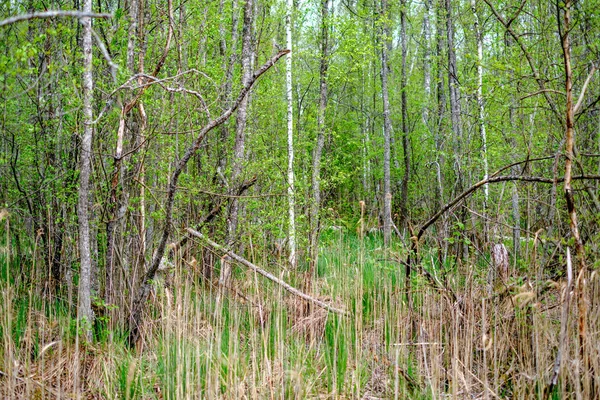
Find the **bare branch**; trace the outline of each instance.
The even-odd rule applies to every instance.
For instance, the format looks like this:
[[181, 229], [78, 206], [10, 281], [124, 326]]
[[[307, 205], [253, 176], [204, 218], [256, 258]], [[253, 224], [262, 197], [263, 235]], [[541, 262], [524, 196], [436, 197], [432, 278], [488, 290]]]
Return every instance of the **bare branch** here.
[[214, 242], [200, 233], [190, 228], [186, 228], [187, 232], [196, 237], [201, 239], [215, 249], [227, 255], [239, 263], [256, 272], [279, 285], [287, 291], [312, 303], [322, 308], [335, 313], [343, 315], [348, 315], [347, 311], [333, 307], [328, 304], [309, 295], [297, 289], [270, 273], [264, 270], [228, 249]]
[[51, 11], [38, 12], [23, 14], [11, 17], [0, 21], [0, 27], [8, 25], [27, 20], [48, 18], [63, 17], [86, 18], [86, 17], [93, 18], [99, 18], [104, 19], [113, 18], [112, 14], [102, 13], [97, 13], [66, 10], [49, 10]]
[[150, 283], [154, 278], [159, 266], [165, 251], [167, 241], [172, 228], [172, 213], [178, 179], [188, 162], [200, 147], [208, 133], [228, 120], [238, 107], [260, 77], [266, 72], [281, 58], [290, 52], [289, 50], [282, 50], [270, 59], [257, 70], [254, 73], [243, 88], [241, 89], [237, 98], [228, 109], [224, 111], [221, 115], [204, 126], [194, 141], [187, 149], [184, 154], [175, 167], [171, 176], [168, 188], [165, 210], [165, 220], [160, 240], [151, 263], [142, 280], [138, 294], [134, 303], [129, 322], [130, 326], [130, 332], [128, 340], [130, 346], [134, 346], [139, 338], [139, 324], [141, 321], [141, 314], [146, 300], [150, 292]]
[[587, 77], [582, 89], [578, 100], [573, 110], [574, 114], [577, 114], [582, 104], [588, 85], [591, 80], [592, 77], [596, 70], [596, 66], [592, 66], [592, 68], [590, 72]]
[[[478, 189], [486, 184], [510, 181], [517, 181], [550, 184], [556, 183], [554, 179], [541, 177], [516, 175], [504, 176], [497, 176], [494, 174], [489, 178], [483, 179], [467, 189], [445, 205], [427, 221], [422, 225], [417, 234], [417, 239], [420, 239], [429, 226], [430, 226], [442, 215], [454, 207], [460, 202]], [[600, 180], [600, 175], [578, 175], [571, 178], [573, 180]], [[556, 182], [564, 182], [564, 177], [556, 178]]]
[[564, 92], [552, 89], [547, 89], [543, 90], [540, 90], [526, 95], [519, 98], [519, 100], [523, 100], [540, 94], [549, 93], [554, 93], [566, 96], [566, 92], [565, 94]]

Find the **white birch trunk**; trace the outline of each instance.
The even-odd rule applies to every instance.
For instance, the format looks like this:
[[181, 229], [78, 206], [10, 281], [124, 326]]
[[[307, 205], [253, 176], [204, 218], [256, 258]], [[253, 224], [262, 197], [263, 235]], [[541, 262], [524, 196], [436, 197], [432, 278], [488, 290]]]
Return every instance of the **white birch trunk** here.
[[[91, 325], [93, 317], [91, 306], [91, 270], [92, 266], [90, 240], [89, 213], [89, 198], [92, 151], [93, 125], [92, 103], [93, 91], [92, 62], [92, 19], [88, 18], [82, 18], [83, 32], [83, 112], [84, 116], [83, 120], [84, 130], [81, 142], [80, 172], [79, 181], [78, 206], [79, 242], [80, 262], [80, 272], [78, 292], [78, 318], [82, 323], [87, 336], [91, 339]], [[84, 0], [83, 12], [92, 13], [92, 0]]]
[[294, 172], [293, 168], [294, 162], [293, 127], [292, 68], [292, 22], [293, 0], [287, 0], [286, 31], [286, 41], [287, 49], [291, 51], [286, 55], [286, 83], [287, 105], [287, 128], [288, 150], [288, 216], [289, 220], [288, 227], [289, 263], [294, 268], [297, 262], [296, 258], [295, 225], [295, 203]]

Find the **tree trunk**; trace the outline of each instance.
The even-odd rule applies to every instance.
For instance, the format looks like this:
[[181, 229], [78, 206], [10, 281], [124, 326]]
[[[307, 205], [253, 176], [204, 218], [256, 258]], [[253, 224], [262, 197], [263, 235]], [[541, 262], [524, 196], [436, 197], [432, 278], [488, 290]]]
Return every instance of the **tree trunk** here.
[[[474, 28], [476, 36], [478, 61], [477, 59], [477, 87], [478, 123], [482, 146], [481, 152], [484, 172], [484, 179], [488, 178], [487, 140], [485, 120], [485, 111], [483, 97], [483, 34], [481, 29], [477, 12], [476, 0], [471, 0], [471, 6], [474, 18]], [[483, 189], [484, 193], [483, 214], [484, 222], [484, 241], [489, 243], [489, 224], [487, 214], [489, 199], [489, 188], [487, 184]]]
[[293, 269], [296, 265], [297, 261], [296, 257], [295, 224], [295, 189], [294, 168], [293, 121], [293, 98], [292, 91], [293, 91], [292, 80], [292, 15], [294, 7], [293, 0], [287, 0], [286, 29], [286, 44], [289, 51], [286, 57], [286, 83], [287, 105], [287, 126], [288, 158], [287, 178], [288, 178], [288, 234], [289, 258], [289, 264]]
[[[572, 167], [574, 156], [575, 141], [572, 72], [570, 55], [571, 1], [566, 0], [564, 4], [564, 23], [562, 35], [562, 45], [565, 74], [566, 108], [565, 159], [564, 192], [569, 216], [571, 234], [573, 238], [576, 252], [576, 262], [578, 274], [576, 282], [577, 298], [579, 317], [579, 350], [578, 354], [583, 365], [584, 376], [582, 382], [585, 396], [590, 396], [590, 386], [589, 373], [590, 363], [589, 354], [587, 350], [587, 307], [585, 298], [586, 270], [585, 249], [578, 228], [578, 219], [572, 185]], [[579, 366], [577, 366], [577, 372], [579, 372]]]
[[[92, 155], [93, 123], [93, 112], [92, 108], [93, 92], [92, 59], [92, 19], [88, 18], [82, 18], [83, 32], [82, 48], [83, 52], [83, 119], [84, 129], [81, 144], [80, 173], [79, 182], [78, 205], [79, 245], [80, 259], [80, 271], [78, 293], [78, 317], [88, 339], [91, 339], [91, 324], [93, 320], [93, 313], [91, 307], [91, 270], [92, 266], [90, 238], [89, 213], [90, 180]], [[92, 13], [92, 0], [84, 0], [83, 12]]]
[[319, 214], [321, 203], [320, 175], [321, 159], [325, 136], [325, 114], [327, 106], [328, 97], [327, 76], [328, 68], [329, 48], [328, 41], [329, 23], [328, 19], [329, 11], [329, 0], [321, 0], [321, 49], [320, 72], [320, 89], [319, 106], [317, 118], [318, 131], [317, 140], [313, 153], [312, 168], [312, 191], [313, 197], [311, 205], [310, 226], [310, 241], [309, 245], [310, 251], [310, 262], [309, 275], [307, 279], [307, 291], [310, 292], [310, 287], [318, 261], [318, 241], [320, 226], [320, 219]]
[[[227, 62], [223, 61], [223, 67], [225, 71], [225, 81], [223, 98], [226, 107], [230, 106], [232, 99], [233, 70], [236, 59], [235, 45], [238, 40], [238, 4], [237, 0], [232, 0], [232, 25], [231, 30], [232, 34], [231, 38], [232, 48]], [[221, 138], [219, 146], [222, 146], [219, 156], [217, 173], [221, 179], [222, 186], [227, 186], [224, 176], [227, 163], [227, 152], [225, 149], [229, 139], [229, 131], [228, 124], [226, 123], [221, 126]], [[227, 54], [227, 37], [224, 25], [220, 24], [219, 28], [220, 36], [220, 52], [225, 61]], [[219, 7], [220, 12], [223, 12], [224, 0], [221, 0]]]
[[408, 184], [410, 177], [411, 168], [410, 159], [410, 145], [408, 128], [407, 101], [407, 73], [406, 69], [407, 49], [406, 24], [406, 0], [403, 0], [401, 4], [401, 13], [400, 18], [401, 32], [400, 36], [402, 57], [401, 76], [401, 103], [402, 125], [402, 141], [403, 151], [404, 173], [401, 185], [400, 207], [401, 215], [401, 224], [404, 225], [408, 222], [408, 207], [407, 203], [408, 199]]
[[383, 203], [384, 201], [383, 213], [384, 245], [386, 248], [390, 246], [392, 222], [391, 215], [391, 202], [392, 198], [391, 189], [390, 159], [391, 137], [392, 126], [390, 116], [390, 108], [388, 88], [388, 74], [389, 70], [388, 63], [388, 43], [391, 35], [388, 20], [388, 7], [387, 0], [381, 0], [381, 8], [382, 26], [380, 34], [381, 79], [382, 87], [383, 111], [384, 122], [383, 126], [384, 142], [384, 157], [383, 161], [384, 177]]
[[[247, 119], [247, 112], [250, 94], [241, 101], [238, 109], [236, 119], [236, 130], [233, 159], [232, 160], [232, 169], [229, 192], [232, 196], [227, 221], [227, 235], [226, 244], [231, 249], [235, 241], [238, 230], [238, 224], [240, 208], [239, 200], [235, 195], [245, 159], [245, 131]], [[253, 10], [254, 12], [253, 0], [246, 0], [244, 7], [242, 42], [242, 84], [246, 85], [249, 81], [252, 75], [252, 70], [253, 48], [252, 44]], [[229, 260], [224, 257], [221, 267], [219, 282], [221, 286], [225, 286], [231, 271], [231, 266]]]
[[429, 104], [431, 93], [431, 52], [430, 41], [431, 33], [430, 20], [431, 0], [425, 0], [424, 5], [425, 7], [423, 21], [423, 29], [424, 51], [423, 74], [424, 75], [423, 86], [424, 92], [426, 97], [422, 112], [422, 119], [423, 123], [428, 130], [430, 129], [429, 124]]

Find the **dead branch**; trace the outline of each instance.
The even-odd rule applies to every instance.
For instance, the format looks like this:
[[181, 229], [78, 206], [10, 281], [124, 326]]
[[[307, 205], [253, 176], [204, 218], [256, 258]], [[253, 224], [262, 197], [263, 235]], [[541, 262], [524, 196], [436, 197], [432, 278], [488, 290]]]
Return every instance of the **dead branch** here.
[[[211, 221], [218, 215], [224, 205], [226, 201], [222, 198], [215, 203], [213, 202], [214, 205], [208, 214], [204, 215], [197, 223], [193, 229], [197, 231], [200, 230], [203, 226]], [[244, 192], [256, 183], [258, 177], [254, 176], [252, 178], [243, 182], [235, 191], [236, 197], [240, 197]], [[172, 254], [186, 244], [190, 237], [190, 235], [186, 235], [171, 247], [170, 255]]]
[[178, 179], [188, 162], [200, 147], [208, 133], [228, 120], [252, 88], [258, 79], [272, 67], [280, 58], [289, 53], [289, 50], [283, 50], [278, 53], [261, 66], [251, 77], [247, 83], [240, 91], [237, 98], [228, 109], [223, 112], [219, 117], [211, 121], [203, 127], [194, 141], [187, 149], [182, 157], [177, 163], [170, 178], [167, 194], [165, 209], [165, 220], [160, 241], [157, 247], [150, 265], [142, 280], [139, 290], [133, 305], [130, 317], [129, 324], [130, 333], [128, 339], [129, 344], [132, 348], [139, 339], [140, 331], [140, 325], [143, 309], [151, 288], [151, 282], [154, 278], [164, 254], [166, 244], [172, 228], [172, 219], [173, 205], [177, 188]]
[[[541, 177], [517, 175], [503, 176], [496, 176], [496, 173], [487, 179], [483, 179], [467, 189], [445, 205], [427, 221], [422, 225], [417, 234], [417, 239], [420, 239], [424, 233], [432, 224], [436, 222], [438, 218], [474, 192], [479, 188], [487, 184], [510, 181], [517, 181], [537, 183], [551, 184], [555, 183], [555, 179]], [[574, 180], [600, 180], [600, 175], [579, 175], [571, 177]], [[564, 182], [564, 177], [556, 179], [556, 182]]]
[[297, 289], [270, 273], [264, 270], [228, 249], [220, 245], [198, 232], [190, 228], [186, 228], [187, 232], [193, 236], [201, 239], [216, 250], [225, 254], [234, 260], [279, 285], [287, 291], [316, 305], [322, 308], [334, 313], [348, 316], [349, 314], [344, 310], [333, 307], [328, 304], [313, 297]]
[[96, 13], [84, 12], [72, 10], [50, 10], [48, 11], [31, 13], [14, 16], [0, 21], [0, 27], [12, 24], [23, 21], [35, 19], [52, 18], [61, 17], [88, 18], [96, 18], [105, 19], [112, 18], [112, 14], [102, 13]]

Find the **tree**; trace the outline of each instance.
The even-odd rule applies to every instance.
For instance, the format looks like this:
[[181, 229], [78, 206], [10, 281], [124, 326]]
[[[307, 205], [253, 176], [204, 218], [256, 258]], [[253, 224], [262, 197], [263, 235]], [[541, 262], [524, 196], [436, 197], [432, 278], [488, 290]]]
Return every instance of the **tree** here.
[[[94, 317], [91, 307], [91, 284], [92, 266], [90, 237], [89, 214], [90, 181], [92, 158], [93, 122], [93, 81], [92, 70], [93, 66], [92, 41], [92, 20], [89, 16], [82, 19], [83, 31], [82, 44], [83, 58], [83, 124], [83, 133], [81, 145], [78, 209], [79, 243], [80, 261], [80, 274], [78, 290], [78, 318], [83, 325], [87, 338], [91, 340], [91, 325]], [[83, 4], [83, 12], [92, 13], [92, 0], [85, 0]]]
[[381, 0], [381, 5], [380, 14], [381, 18], [380, 45], [381, 69], [380, 73], [382, 89], [383, 113], [383, 132], [384, 138], [383, 161], [384, 180], [383, 185], [383, 219], [384, 241], [386, 247], [390, 247], [392, 225], [391, 210], [392, 195], [391, 190], [390, 157], [392, 127], [390, 115], [390, 105], [388, 87], [389, 63], [388, 57], [391, 46], [391, 35], [389, 25], [389, 9], [387, 0]]
[[308, 286], [310, 289], [310, 281], [313, 279], [318, 259], [319, 252], [318, 247], [318, 241], [320, 226], [319, 212], [321, 207], [321, 161], [326, 129], [325, 119], [328, 97], [327, 76], [329, 60], [329, 0], [321, 0], [320, 66], [319, 73], [319, 100], [317, 116], [317, 140], [313, 152], [311, 185], [312, 184], [311, 222], [309, 247], [310, 265], [308, 281]]
[[294, 146], [293, 129], [294, 125], [293, 118], [293, 97], [292, 74], [292, 32], [293, 0], [287, 0], [286, 17], [286, 43], [288, 51], [286, 59], [286, 85], [287, 107], [287, 141], [288, 145], [287, 150], [288, 157], [287, 178], [288, 190], [287, 188], [288, 200], [288, 235], [289, 259], [289, 264], [294, 268], [297, 262], [296, 249], [295, 204], [295, 189], [294, 166]]

